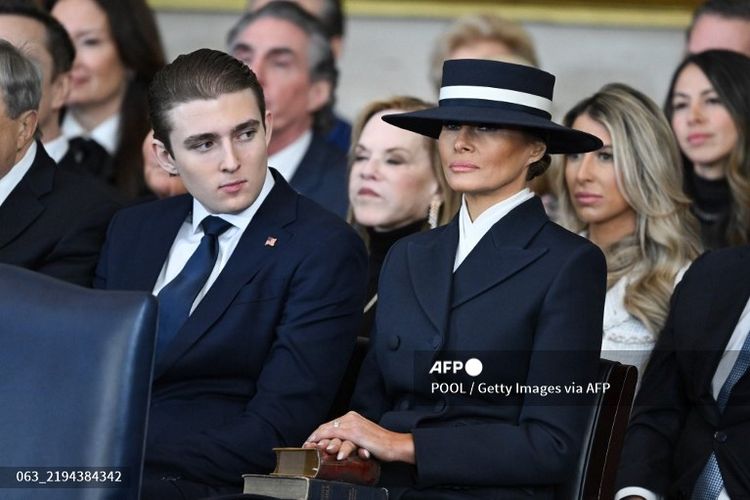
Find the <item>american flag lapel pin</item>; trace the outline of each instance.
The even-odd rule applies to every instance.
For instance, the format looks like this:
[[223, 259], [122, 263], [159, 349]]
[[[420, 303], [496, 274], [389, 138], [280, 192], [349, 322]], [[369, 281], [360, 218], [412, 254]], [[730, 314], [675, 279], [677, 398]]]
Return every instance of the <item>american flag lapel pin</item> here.
[[268, 236], [265, 242], [265, 246], [272, 247], [274, 247], [275, 246], [277, 242], [277, 238], [272, 236]]

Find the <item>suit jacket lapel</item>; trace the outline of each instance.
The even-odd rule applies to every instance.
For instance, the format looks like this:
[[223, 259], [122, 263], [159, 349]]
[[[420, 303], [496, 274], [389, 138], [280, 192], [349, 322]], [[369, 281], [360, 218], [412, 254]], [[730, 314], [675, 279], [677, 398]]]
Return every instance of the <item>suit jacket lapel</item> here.
[[454, 277], [452, 307], [456, 307], [468, 301], [505, 280], [542, 256], [548, 250], [544, 248], [527, 248], [528, 244], [548, 220], [540, 200], [534, 197], [515, 208], [492, 227], [457, 269]]
[[[296, 219], [297, 195], [283, 179], [280, 175], [273, 170], [275, 185], [244, 232], [230, 259], [212, 286], [178, 333], [175, 339], [167, 348], [161, 359], [157, 359], [154, 377], [158, 377], [198, 340], [219, 318], [229, 306], [241, 287], [248, 283], [258, 272], [278, 251], [278, 247], [288, 243], [292, 236], [284, 227]], [[277, 243], [273, 247], [265, 244], [269, 236], [277, 238]]]
[[5, 202], [0, 205], [0, 250], [12, 241], [27, 227], [38, 218], [45, 209], [45, 205], [40, 199], [51, 191], [54, 179], [54, 163], [46, 154], [41, 144], [37, 143], [37, 152], [31, 167], [19, 183], [11, 192]]
[[191, 210], [193, 198], [189, 195], [184, 195], [160, 202], [164, 208], [158, 211], [158, 215], [146, 223], [138, 240], [139, 250], [133, 254], [147, 257], [142, 261], [133, 261], [132, 269], [123, 278], [126, 282], [123, 288], [141, 290], [152, 290], [164, 264], [178, 232]]
[[435, 237], [427, 243], [411, 242], [407, 248], [408, 269], [413, 289], [420, 305], [434, 326], [441, 334], [445, 333], [447, 322], [455, 256], [458, 240], [458, 216], [454, 218], [448, 225], [433, 231]]

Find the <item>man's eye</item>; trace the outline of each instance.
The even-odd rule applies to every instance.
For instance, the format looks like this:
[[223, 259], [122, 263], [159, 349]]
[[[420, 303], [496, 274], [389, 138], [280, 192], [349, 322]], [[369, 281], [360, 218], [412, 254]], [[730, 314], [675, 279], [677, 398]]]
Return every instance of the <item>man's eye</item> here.
[[256, 130], [247, 130], [242, 132], [241, 132], [238, 137], [241, 140], [245, 141], [250, 140], [255, 136], [256, 132]]
[[199, 143], [198, 143], [192, 146], [191, 149], [192, 149], [199, 152], [204, 152], [210, 150], [214, 143], [211, 141], [207, 141]]
[[444, 122], [442, 128], [445, 130], [453, 131], [457, 131], [459, 130], [461, 126], [456, 123]]

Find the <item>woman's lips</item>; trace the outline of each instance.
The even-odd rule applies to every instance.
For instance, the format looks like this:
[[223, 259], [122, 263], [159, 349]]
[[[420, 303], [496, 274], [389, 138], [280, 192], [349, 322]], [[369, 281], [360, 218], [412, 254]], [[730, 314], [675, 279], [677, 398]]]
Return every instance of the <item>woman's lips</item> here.
[[574, 196], [579, 205], [591, 205], [599, 201], [602, 197], [598, 195], [591, 193], [585, 192], [580, 193], [576, 193]]
[[379, 197], [380, 195], [376, 192], [373, 190], [369, 188], [360, 188], [357, 193], [360, 196], [366, 196]]
[[703, 133], [695, 133], [687, 135], [687, 142], [692, 146], [699, 146], [706, 142], [711, 136], [711, 134]]
[[477, 165], [471, 163], [457, 162], [452, 162], [449, 166], [450, 170], [455, 173], [461, 173], [470, 172], [480, 169]]

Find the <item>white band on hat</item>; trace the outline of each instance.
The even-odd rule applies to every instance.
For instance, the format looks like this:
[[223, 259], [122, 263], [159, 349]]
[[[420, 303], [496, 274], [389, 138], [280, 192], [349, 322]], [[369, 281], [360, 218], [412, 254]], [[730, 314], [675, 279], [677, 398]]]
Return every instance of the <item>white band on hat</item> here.
[[479, 99], [516, 104], [538, 109], [547, 113], [551, 114], [552, 104], [551, 100], [543, 97], [528, 93], [506, 89], [482, 86], [448, 86], [440, 88], [439, 99]]

